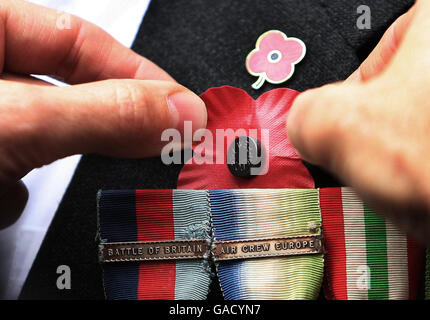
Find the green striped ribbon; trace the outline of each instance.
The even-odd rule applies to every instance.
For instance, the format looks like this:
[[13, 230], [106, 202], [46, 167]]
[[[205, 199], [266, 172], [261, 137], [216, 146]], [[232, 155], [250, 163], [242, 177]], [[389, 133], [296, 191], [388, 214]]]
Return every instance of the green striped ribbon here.
[[368, 299], [372, 300], [375, 299], [388, 299], [388, 279], [387, 243], [386, 234], [386, 224], [384, 220], [373, 212], [367, 205], [363, 204], [363, 208], [366, 234], [366, 244], [367, 262], [368, 266], [372, 271], [370, 274], [370, 286], [368, 292]]
[[325, 293], [330, 299], [345, 300], [376, 300], [399, 299], [416, 299], [424, 270], [425, 249], [414, 240], [404, 233], [394, 224], [377, 214], [364, 203], [351, 188], [328, 188], [320, 190], [320, 201], [326, 252], [325, 259], [325, 270], [326, 278]]

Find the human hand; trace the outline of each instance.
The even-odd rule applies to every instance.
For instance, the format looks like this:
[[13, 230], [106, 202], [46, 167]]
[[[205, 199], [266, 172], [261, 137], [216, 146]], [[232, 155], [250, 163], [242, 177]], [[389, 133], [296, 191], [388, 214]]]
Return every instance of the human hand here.
[[356, 190], [362, 198], [377, 210], [399, 224], [404, 231], [408, 231], [424, 241], [430, 242], [430, 48], [430, 1], [418, 0], [410, 11], [398, 19], [389, 29], [369, 57], [347, 81], [307, 91], [296, 99], [288, 119], [287, 128], [289, 137], [298, 151], [305, 160], [328, 169], [339, 177], [342, 181]]
[[[145, 157], [159, 154], [162, 148], [161, 133], [165, 128], [182, 128], [184, 121], [192, 121], [194, 130], [206, 126], [206, 110], [203, 101], [195, 94], [178, 84], [166, 73], [154, 64], [123, 46], [98, 27], [76, 17], [71, 16], [69, 29], [57, 29], [58, 12], [18, 0], [1, 0], [0, 5], [0, 208], [0, 229], [14, 222], [23, 208], [26, 198], [26, 189], [19, 181], [28, 171], [69, 155], [85, 153], [95, 153], [118, 157]], [[50, 86], [24, 75], [43, 74], [52, 75], [72, 85], [62, 88]]]

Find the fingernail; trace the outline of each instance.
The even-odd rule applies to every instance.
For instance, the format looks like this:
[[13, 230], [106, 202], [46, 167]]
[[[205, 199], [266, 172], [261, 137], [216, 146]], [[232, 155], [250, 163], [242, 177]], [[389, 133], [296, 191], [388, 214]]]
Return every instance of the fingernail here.
[[202, 99], [193, 93], [191, 92], [180, 92], [167, 97], [167, 102], [172, 119], [172, 124], [174, 128], [176, 128], [182, 132], [184, 128], [184, 122], [189, 120], [192, 124], [193, 131], [202, 128], [206, 128], [207, 117], [206, 106]]

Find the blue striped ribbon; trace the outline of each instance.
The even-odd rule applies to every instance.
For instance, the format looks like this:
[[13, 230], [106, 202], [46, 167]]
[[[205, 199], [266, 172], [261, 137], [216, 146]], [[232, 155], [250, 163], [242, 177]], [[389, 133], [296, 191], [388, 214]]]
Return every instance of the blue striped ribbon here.
[[[318, 190], [293, 190], [289, 189], [257, 190], [213, 190], [209, 191], [210, 197], [215, 240], [239, 240], [282, 237], [321, 233], [321, 218], [319, 209]], [[227, 300], [268, 299], [280, 300], [285, 299], [314, 299], [318, 297], [323, 276], [323, 255], [319, 254], [314, 256], [295, 256], [236, 261], [220, 262], [217, 267], [219, 279], [224, 296]]]
[[[141, 241], [143, 237], [171, 233], [174, 240], [195, 239], [210, 239], [210, 222], [208, 196], [206, 191], [164, 190], [157, 191], [127, 190], [120, 191], [100, 191], [98, 195], [98, 205], [99, 237], [101, 242], [130, 242]], [[151, 299], [151, 295], [160, 299], [206, 299], [211, 279], [209, 262], [205, 260], [179, 260], [162, 263], [133, 262], [107, 263], [103, 264], [103, 275], [105, 292], [107, 299], [126, 299], [130, 300], [145, 299]], [[160, 240], [173, 240], [171, 239], [156, 239]]]

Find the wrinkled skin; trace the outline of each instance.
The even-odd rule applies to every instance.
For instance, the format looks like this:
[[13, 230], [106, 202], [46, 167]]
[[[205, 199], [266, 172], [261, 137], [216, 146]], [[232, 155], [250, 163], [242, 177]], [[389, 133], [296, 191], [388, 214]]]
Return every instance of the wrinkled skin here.
[[430, 242], [430, 63], [430, 1], [418, 0], [410, 11], [398, 19], [386, 32], [378, 45], [368, 58], [354, 74], [344, 82], [325, 86], [305, 92], [296, 99], [287, 122], [288, 134], [294, 146], [305, 160], [328, 169], [335, 174], [346, 184], [355, 188], [365, 201], [399, 225], [403, 230], [411, 233], [423, 241]]
[[[196, 129], [206, 126], [206, 111], [203, 101], [196, 95], [175, 82], [168, 74], [151, 62], [123, 46], [101, 29], [72, 15], [69, 28], [59, 28], [57, 22], [62, 13], [18, 0], [0, 0], [0, 228], [5, 227], [16, 221], [26, 202], [27, 194], [25, 187], [19, 180], [32, 169], [72, 154], [93, 153], [122, 157], [141, 157], [157, 155], [162, 150], [161, 133], [166, 128], [181, 127], [181, 121], [192, 121]], [[65, 88], [55, 87], [29, 77], [29, 73], [51, 75], [73, 85]]]

